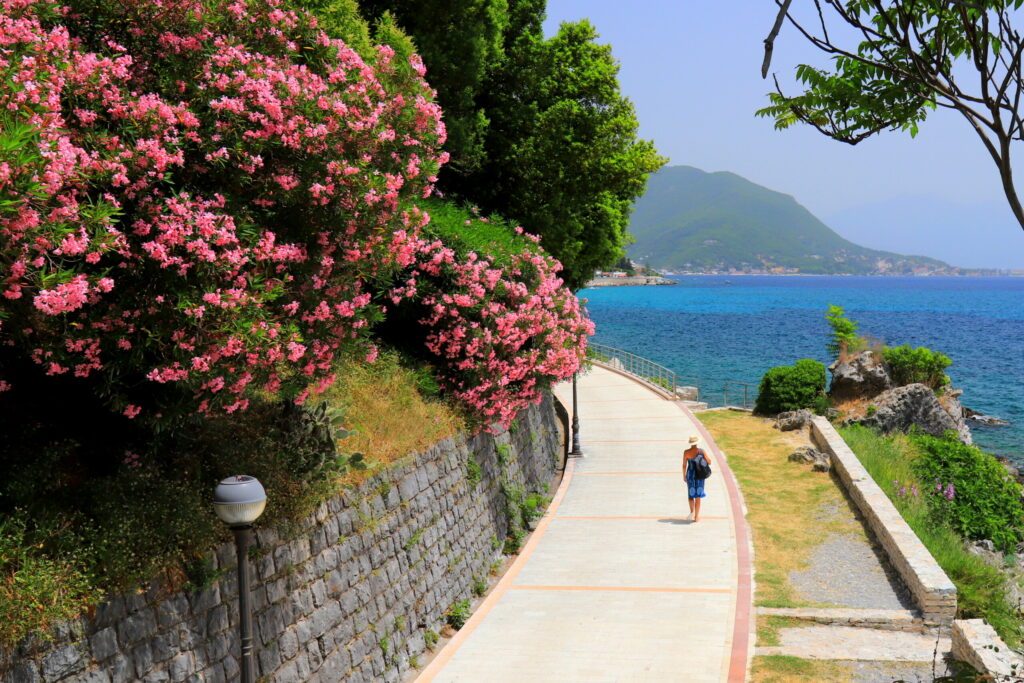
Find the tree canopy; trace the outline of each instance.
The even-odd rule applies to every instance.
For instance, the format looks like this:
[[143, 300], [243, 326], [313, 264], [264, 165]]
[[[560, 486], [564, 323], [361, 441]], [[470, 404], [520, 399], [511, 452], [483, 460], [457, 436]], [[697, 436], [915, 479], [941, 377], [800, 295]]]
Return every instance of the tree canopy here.
[[608, 45], [597, 44], [597, 32], [588, 21], [563, 24], [555, 36], [544, 41], [536, 20], [506, 47], [508, 54], [502, 68], [495, 73], [491, 96], [492, 135], [488, 138], [488, 160], [466, 193], [486, 208], [522, 220], [525, 229], [542, 237], [542, 245], [564, 264], [563, 277], [573, 290], [582, 287], [595, 270], [613, 264], [623, 253], [632, 203], [645, 189], [647, 175], [664, 164], [651, 142], [637, 139], [638, 123], [633, 104], [621, 94], [617, 76], [619, 68]]
[[[1014, 183], [1011, 160], [1014, 144], [1024, 139], [1024, 122], [1020, 108], [1024, 87], [1022, 71], [1024, 39], [1014, 24], [1024, 0], [816, 0], [797, 11], [790, 8], [792, 0], [775, 0], [781, 11], [765, 43], [766, 51], [763, 74], [767, 74], [774, 40], [785, 21], [833, 60], [831, 70], [803, 64], [796, 67], [796, 77], [806, 90], [796, 95], [785, 95], [776, 78], [776, 92], [769, 94], [771, 104], [756, 113], [773, 118], [779, 130], [804, 122], [830, 138], [853, 145], [884, 130], [902, 130], [916, 136], [919, 126], [933, 109], [944, 108], [958, 112], [976, 133], [998, 169], [1007, 201], [1023, 229], [1024, 211]], [[839, 40], [852, 32], [854, 40]]]
[[459, 175], [478, 169], [484, 159], [484, 142], [488, 126], [488, 119], [478, 100], [487, 77], [503, 55], [503, 37], [508, 24], [508, 6], [506, 0], [361, 0], [360, 8], [369, 21], [378, 21], [388, 13], [413, 38], [428, 69], [427, 79], [437, 91], [438, 100], [442, 107], [448, 132], [447, 149], [453, 158], [442, 174]]
[[563, 24], [555, 37], [544, 39], [545, 0], [430, 0], [434, 12], [401, 0], [371, 0], [362, 6], [375, 17], [391, 11], [400, 27], [408, 32], [426, 61], [428, 81], [436, 88], [450, 134], [451, 172], [441, 174], [440, 188], [456, 197], [521, 224], [529, 232], [541, 237], [542, 246], [562, 263], [561, 275], [573, 290], [582, 287], [596, 269], [609, 266], [625, 252], [629, 214], [634, 200], [644, 192], [647, 175], [663, 165], [651, 142], [638, 139], [638, 124], [633, 104], [620, 93], [617, 64], [609, 46], [599, 44], [596, 29], [587, 21]]

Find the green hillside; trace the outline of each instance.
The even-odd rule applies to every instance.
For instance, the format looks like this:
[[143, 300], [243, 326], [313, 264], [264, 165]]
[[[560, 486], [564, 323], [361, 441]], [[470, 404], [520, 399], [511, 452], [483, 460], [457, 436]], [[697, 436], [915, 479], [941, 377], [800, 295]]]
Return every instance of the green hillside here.
[[901, 255], [863, 248], [842, 238], [791, 197], [755, 184], [735, 174], [726, 172], [708, 173], [689, 166], [666, 167], [650, 177], [646, 194], [637, 202], [629, 228], [636, 241], [629, 249], [630, 258], [656, 268], [678, 271], [698, 271], [721, 270], [761, 271], [779, 268], [808, 273], [880, 273], [939, 272], [951, 270], [950, 266], [935, 259]]

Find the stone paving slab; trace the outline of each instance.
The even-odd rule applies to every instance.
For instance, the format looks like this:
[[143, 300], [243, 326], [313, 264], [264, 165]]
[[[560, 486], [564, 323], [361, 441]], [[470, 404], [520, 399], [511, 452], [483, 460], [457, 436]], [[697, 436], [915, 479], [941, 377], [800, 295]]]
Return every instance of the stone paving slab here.
[[951, 651], [952, 645], [950, 638], [924, 634], [841, 626], [806, 626], [779, 629], [780, 645], [756, 648], [756, 655], [787, 655], [807, 659], [925, 662], [932, 662], [938, 644], [938, 655], [940, 659]]
[[[516, 580], [515, 585], [550, 583], [558, 585], [606, 586], [731, 589], [735, 582], [735, 572], [723, 570], [733, 558], [735, 543], [729, 518], [707, 519], [695, 525], [678, 518], [620, 519], [564, 519], [557, 515], [547, 530], [544, 544], [540, 545]], [[696, 557], [692, 551], [691, 542], [696, 542], [702, 549]]]
[[[614, 592], [578, 592], [510, 590], [484, 620], [469, 641], [434, 680], [465, 683], [521, 683], [525, 681], [720, 681], [723, 650], [731, 628], [732, 599], [726, 594]], [[693, 619], [677, 618], [689, 614]]]
[[[567, 516], [647, 516], [684, 517], [689, 514], [685, 485], [681, 473], [649, 474], [639, 474], [624, 476], [610, 476], [601, 474], [587, 475], [588, 462], [584, 459], [578, 466], [581, 471], [574, 477], [572, 495], [567, 497], [557, 514]], [[721, 516], [729, 514], [728, 501], [718, 483], [709, 479], [706, 484], [707, 497], [702, 504], [702, 514]]]
[[[738, 609], [738, 587], [742, 584], [749, 602], [749, 566], [740, 578], [733, 502], [720, 470], [709, 480], [700, 523], [690, 525], [680, 458], [690, 436], [701, 432], [694, 419], [676, 403], [622, 375], [597, 366], [578, 380], [583, 457], [572, 461], [552, 505], [516, 561], [463, 628], [424, 670], [418, 681], [520, 682], [679, 681], [743, 681], [746, 670], [750, 632], [749, 603]], [[555, 391], [565, 404], [571, 405], [571, 386], [562, 384]]]
[[780, 608], [758, 607], [756, 611], [759, 616], [777, 616], [831, 625], [855, 626], [887, 630], [924, 632], [926, 628], [921, 615], [916, 611], [896, 609], [823, 608], [819, 607], [805, 608]]

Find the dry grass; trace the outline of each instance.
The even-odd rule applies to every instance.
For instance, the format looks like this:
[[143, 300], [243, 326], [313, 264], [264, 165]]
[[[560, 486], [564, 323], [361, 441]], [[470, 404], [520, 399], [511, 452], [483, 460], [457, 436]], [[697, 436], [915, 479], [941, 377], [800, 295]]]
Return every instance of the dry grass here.
[[[733, 411], [712, 411], [699, 414], [699, 418], [707, 427], [720, 447], [727, 453], [729, 464], [741, 487], [748, 511], [747, 516], [753, 535], [756, 591], [755, 605], [781, 607], [815, 606], [797, 596], [789, 580], [789, 573], [807, 568], [812, 550], [832, 534], [856, 534], [865, 539], [865, 533], [832, 477], [812, 471], [808, 465], [789, 462], [787, 457], [796, 447], [810, 444], [807, 432], [779, 432], [773, 428], [771, 420]], [[839, 509], [841, 514], [822, 514], [823, 509]]]
[[339, 451], [346, 453], [363, 453], [370, 465], [370, 471], [387, 465], [413, 452], [422, 450], [464, 429], [466, 425], [461, 416], [447, 403], [424, 395], [418, 388], [424, 378], [421, 373], [402, 364], [396, 353], [382, 353], [375, 363], [352, 362], [341, 369], [339, 382], [327, 393], [326, 399], [344, 411], [344, 426], [355, 433], [339, 442]]
[[752, 664], [751, 679], [752, 683], [787, 683], [806, 682], [823, 683], [831, 681], [850, 681], [850, 670], [833, 661], [809, 660], [784, 655], [754, 656]]

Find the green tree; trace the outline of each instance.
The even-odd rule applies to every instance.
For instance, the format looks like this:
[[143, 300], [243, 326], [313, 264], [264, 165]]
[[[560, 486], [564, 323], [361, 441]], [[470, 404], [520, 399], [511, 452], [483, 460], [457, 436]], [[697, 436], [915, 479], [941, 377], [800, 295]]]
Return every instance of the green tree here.
[[857, 334], [858, 324], [846, 316], [843, 308], [836, 305], [830, 305], [825, 316], [832, 330], [831, 340], [827, 343], [827, 350], [831, 356], [838, 358], [840, 354], [846, 351], [854, 351], [863, 346], [861, 338]]
[[[361, 0], [360, 7], [368, 19], [376, 22], [387, 13], [393, 16], [397, 24], [410, 35], [427, 67], [427, 79], [437, 91], [448, 132], [446, 148], [451, 155], [451, 162], [442, 172], [442, 186], [447, 180], [446, 176], [464, 174], [479, 168], [484, 159], [484, 145], [488, 124], [487, 115], [478, 102], [487, 76], [503, 56], [503, 39], [508, 23], [508, 0]], [[315, 0], [334, 3], [340, 0]]]
[[300, 6], [314, 14], [323, 30], [333, 38], [340, 38], [361, 55], [366, 55], [374, 47], [368, 23], [361, 14], [356, 0], [301, 0]]
[[489, 210], [521, 222], [526, 230], [540, 236], [543, 247], [563, 263], [562, 276], [572, 289], [581, 288], [597, 269], [613, 264], [625, 251], [629, 215], [634, 201], [645, 189], [647, 176], [664, 164], [651, 142], [637, 139], [638, 122], [633, 104], [621, 94], [617, 77], [619, 68], [608, 45], [597, 44], [597, 32], [589, 22], [563, 23], [556, 35], [547, 41], [542, 34], [543, 0], [511, 0], [510, 25], [505, 47], [506, 57], [486, 88], [486, 109], [491, 120], [485, 165], [455, 190]]
[[1011, 154], [1014, 144], [1024, 139], [1024, 123], [1020, 107], [1024, 90], [1024, 38], [1014, 24], [1024, 0], [819, 0], [804, 3], [800, 12], [790, 11], [791, 0], [775, 0], [781, 9], [767, 40], [762, 74], [767, 75], [775, 38], [786, 20], [813, 45], [832, 57], [832, 69], [820, 69], [802, 63], [796, 69], [796, 77], [806, 90], [798, 95], [786, 96], [776, 80], [776, 92], [769, 94], [771, 104], [756, 113], [775, 119], [776, 128], [783, 129], [802, 121], [829, 137], [853, 145], [884, 130], [903, 130], [914, 136], [930, 111], [940, 107], [958, 112], [976, 133], [999, 171], [1005, 196], [1020, 225], [1024, 229], [1024, 211], [1013, 181]]

